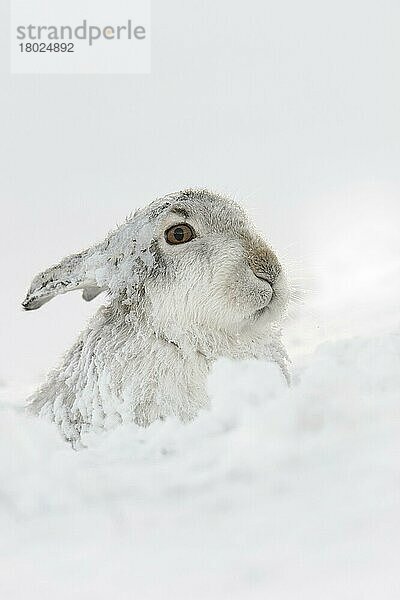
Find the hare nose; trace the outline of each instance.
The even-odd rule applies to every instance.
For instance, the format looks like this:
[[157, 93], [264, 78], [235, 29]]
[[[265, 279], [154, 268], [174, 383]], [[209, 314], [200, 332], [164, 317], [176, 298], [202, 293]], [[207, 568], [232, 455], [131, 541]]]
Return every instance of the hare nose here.
[[272, 286], [274, 282], [274, 278], [269, 274], [265, 272], [254, 272], [255, 276], [259, 279], [266, 282], [271, 286]]

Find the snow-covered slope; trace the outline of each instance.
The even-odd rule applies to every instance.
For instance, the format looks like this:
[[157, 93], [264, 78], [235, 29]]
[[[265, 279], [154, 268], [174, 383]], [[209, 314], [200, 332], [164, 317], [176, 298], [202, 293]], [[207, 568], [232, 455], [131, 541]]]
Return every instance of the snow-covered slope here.
[[19, 409], [28, 390], [2, 386], [0, 411], [0, 598], [6, 600], [37, 599], [110, 599], [252, 599], [397, 600], [400, 596], [399, 570], [400, 538], [400, 335], [369, 339], [356, 338], [324, 344], [297, 366], [293, 388], [288, 389], [274, 364], [219, 362], [211, 378], [212, 409], [187, 426], [171, 420], [143, 430], [131, 425], [90, 439], [89, 449], [76, 453], [63, 443], [55, 429], [47, 423], [27, 418]]

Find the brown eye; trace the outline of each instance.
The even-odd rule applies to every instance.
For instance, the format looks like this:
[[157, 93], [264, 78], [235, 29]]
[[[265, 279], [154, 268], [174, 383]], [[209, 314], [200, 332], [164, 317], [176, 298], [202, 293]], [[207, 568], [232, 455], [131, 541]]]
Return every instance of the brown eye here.
[[190, 241], [194, 238], [194, 232], [192, 228], [187, 224], [178, 224], [180, 225], [175, 225], [165, 231], [165, 238], [168, 244], [181, 244]]

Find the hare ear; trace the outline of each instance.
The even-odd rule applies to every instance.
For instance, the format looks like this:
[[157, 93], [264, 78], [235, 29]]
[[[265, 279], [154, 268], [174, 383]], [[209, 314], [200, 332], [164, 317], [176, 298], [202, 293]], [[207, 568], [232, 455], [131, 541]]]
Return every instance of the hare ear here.
[[101, 292], [105, 291], [105, 288], [102, 288], [95, 285], [86, 285], [83, 290], [82, 297], [85, 301], [89, 302], [96, 298]]
[[94, 278], [88, 272], [86, 262], [89, 252], [88, 250], [65, 258], [58, 264], [44, 271], [35, 277], [22, 304], [24, 310], [34, 310], [39, 308], [57, 295], [66, 293], [70, 291], [81, 289], [83, 290], [83, 297], [87, 302], [93, 299], [107, 288], [100, 287]]
[[105, 290], [109, 291], [111, 295], [120, 295], [125, 296], [125, 300], [135, 301], [141, 283], [152, 266], [154, 261], [153, 251], [151, 245], [155, 219], [165, 207], [170, 205], [165, 203], [161, 206], [151, 210], [146, 209], [138, 211], [122, 225], [108, 235], [104, 241], [81, 252], [64, 258], [60, 263], [44, 271], [35, 277], [22, 304], [24, 310], [34, 310], [39, 308], [57, 295], [80, 289], [83, 290], [83, 299], [89, 302]]

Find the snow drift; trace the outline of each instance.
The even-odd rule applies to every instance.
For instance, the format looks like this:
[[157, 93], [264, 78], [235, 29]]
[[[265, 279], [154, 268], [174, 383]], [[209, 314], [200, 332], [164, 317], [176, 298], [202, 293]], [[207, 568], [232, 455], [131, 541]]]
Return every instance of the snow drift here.
[[91, 439], [90, 449], [76, 453], [64, 444], [52, 424], [26, 417], [19, 409], [28, 390], [3, 386], [0, 423], [1, 467], [0, 501], [1, 557], [0, 597], [5, 599], [38, 598], [149, 598], [266, 599], [316, 598], [349, 600], [399, 597], [398, 560], [400, 548], [399, 477], [400, 423], [400, 334], [374, 338], [356, 338], [323, 344], [297, 366], [293, 388], [287, 389], [277, 366], [255, 362], [218, 362], [209, 382], [213, 408], [186, 426], [173, 419], [156, 423], [144, 430], [132, 424]]

